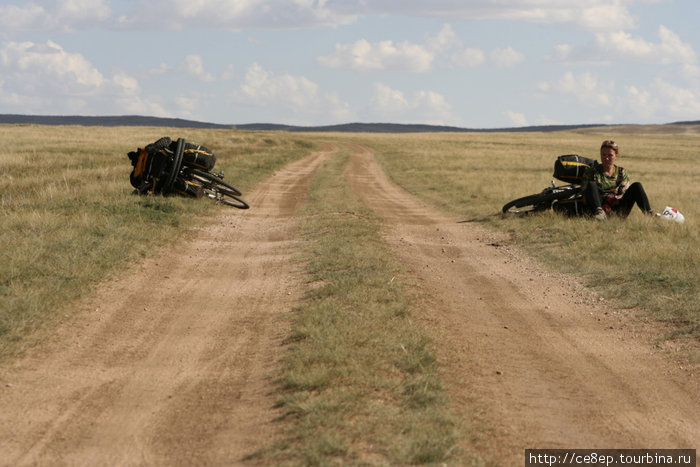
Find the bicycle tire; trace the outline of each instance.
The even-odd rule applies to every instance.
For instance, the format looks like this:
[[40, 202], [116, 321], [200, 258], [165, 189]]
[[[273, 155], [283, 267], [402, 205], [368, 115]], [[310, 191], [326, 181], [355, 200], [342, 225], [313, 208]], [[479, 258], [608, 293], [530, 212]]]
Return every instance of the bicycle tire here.
[[242, 193], [239, 189], [229, 183], [224, 181], [220, 177], [213, 173], [190, 167], [188, 167], [182, 174], [196, 183], [200, 183], [204, 190], [206, 196], [216, 201], [240, 209], [247, 209], [251, 206], [241, 197]]
[[173, 160], [170, 172], [168, 173], [167, 178], [161, 190], [162, 195], [166, 195], [172, 191], [175, 180], [179, 174], [182, 166], [183, 157], [184, 153], [184, 148], [185, 140], [180, 137], [177, 141], [175, 150], [173, 156]]
[[502, 211], [505, 214], [527, 214], [547, 210], [551, 208], [553, 201], [571, 196], [575, 191], [574, 187], [564, 186], [566, 187], [558, 187], [562, 191], [555, 191], [551, 189], [547, 189], [540, 193], [526, 196], [510, 201], [503, 206]]
[[210, 183], [218, 185], [227, 187], [231, 192], [237, 196], [241, 196], [243, 192], [233, 185], [223, 180], [221, 176], [207, 171], [202, 169], [196, 168], [191, 166], [186, 168], [186, 172], [191, 175], [203, 182]]

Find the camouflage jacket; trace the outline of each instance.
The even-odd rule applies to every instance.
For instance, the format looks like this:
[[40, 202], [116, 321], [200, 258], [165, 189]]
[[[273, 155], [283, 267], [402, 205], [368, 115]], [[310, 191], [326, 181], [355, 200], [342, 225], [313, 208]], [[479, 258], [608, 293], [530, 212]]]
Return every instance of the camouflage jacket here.
[[582, 190], [585, 190], [590, 181], [596, 181], [600, 193], [610, 193], [619, 195], [623, 195], [630, 185], [629, 176], [627, 170], [621, 167], [615, 165], [613, 173], [610, 177], [603, 172], [603, 166], [600, 164], [595, 164], [587, 169], [584, 174]]

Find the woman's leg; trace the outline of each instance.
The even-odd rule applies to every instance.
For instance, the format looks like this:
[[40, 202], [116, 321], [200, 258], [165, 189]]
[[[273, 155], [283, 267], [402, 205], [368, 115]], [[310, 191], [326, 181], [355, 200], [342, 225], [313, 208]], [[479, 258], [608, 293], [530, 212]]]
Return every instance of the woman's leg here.
[[598, 189], [597, 183], [594, 181], [590, 181], [587, 185], [584, 195], [586, 200], [586, 204], [592, 212], [601, 207], [602, 203], [600, 193]]
[[643, 213], [652, 213], [646, 192], [640, 182], [634, 182], [628, 189], [620, 200], [620, 202], [616, 209], [616, 212], [623, 217], [627, 217], [635, 204], [641, 209]]
[[597, 209], [602, 207], [602, 202], [600, 194], [597, 183], [594, 181], [589, 181], [584, 192], [584, 196], [587, 208], [589, 209], [591, 213], [595, 213]]

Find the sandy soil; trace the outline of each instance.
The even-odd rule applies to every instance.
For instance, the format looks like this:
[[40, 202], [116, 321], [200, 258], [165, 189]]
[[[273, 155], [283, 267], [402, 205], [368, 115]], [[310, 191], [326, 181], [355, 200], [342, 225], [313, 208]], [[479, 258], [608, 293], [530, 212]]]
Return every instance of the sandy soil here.
[[[63, 326], [53, 340], [20, 360], [0, 368], [0, 465], [227, 465], [244, 463], [247, 455], [276, 436], [273, 375], [289, 325], [289, 312], [300, 296], [300, 274], [290, 260], [295, 249], [298, 208], [307, 194], [312, 175], [335, 148], [330, 147], [287, 166], [246, 196], [252, 207], [249, 211], [224, 210], [215, 223], [200, 230], [195, 239], [176, 246], [155, 259], [147, 260], [126, 277], [104, 284], [69, 325]], [[406, 269], [405, 281], [419, 289], [423, 298], [419, 318], [434, 340], [446, 385], [460, 419], [486, 429], [480, 438], [466, 441], [464, 447], [508, 465], [522, 465], [525, 448], [694, 448], [700, 438], [700, 390], [697, 377], [647, 343], [647, 329], [623, 313], [607, 308], [560, 276], [545, 271], [501, 244], [497, 236], [434, 211], [388, 181], [368, 149], [355, 145], [346, 179], [386, 222], [385, 237]]]

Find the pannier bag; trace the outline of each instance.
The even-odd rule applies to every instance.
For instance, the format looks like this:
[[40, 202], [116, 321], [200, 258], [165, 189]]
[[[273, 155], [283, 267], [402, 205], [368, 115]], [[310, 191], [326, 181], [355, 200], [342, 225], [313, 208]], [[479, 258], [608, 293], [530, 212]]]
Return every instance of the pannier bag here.
[[581, 183], [585, 170], [597, 163], [592, 159], [573, 154], [571, 155], [560, 155], [555, 162], [553, 175], [556, 179], [570, 183]]
[[183, 164], [200, 168], [210, 171], [214, 167], [216, 160], [214, 153], [207, 148], [198, 144], [186, 142], [185, 144], [183, 158]]
[[132, 163], [133, 169], [130, 175], [130, 182], [138, 191], [142, 193], [146, 192], [153, 187], [154, 181], [158, 181], [163, 177], [168, 161], [168, 155], [162, 151], [149, 151], [148, 145], [146, 148], [140, 148], [136, 151], [128, 153]]
[[181, 194], [194, 198], [200, 198], [204, 195], [204, 191], [203, 186], [194, 182], [178, 178], [174, 181], [173, 190]]

